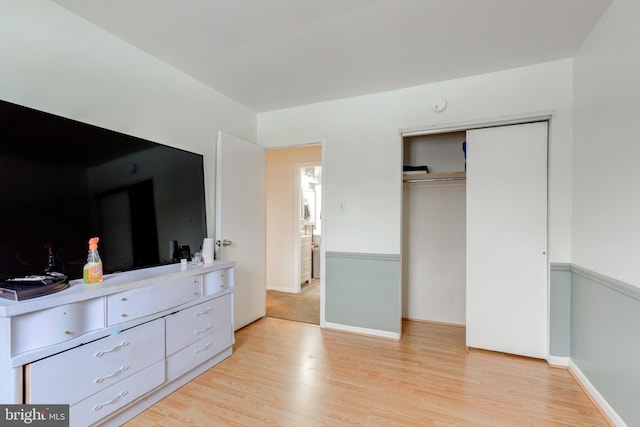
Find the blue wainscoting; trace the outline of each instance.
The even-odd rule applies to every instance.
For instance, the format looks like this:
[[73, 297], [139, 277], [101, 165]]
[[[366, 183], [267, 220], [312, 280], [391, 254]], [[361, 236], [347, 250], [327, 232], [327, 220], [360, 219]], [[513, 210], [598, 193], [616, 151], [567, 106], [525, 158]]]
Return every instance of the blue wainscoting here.
[[574, 265], [571, 265], [571, 361], [581, 372], [621, 419], [629, 426], [640, 426], [640, 288]]
[[571, 370], [616, 425], [640, 426], [640, 288], [572, 264], [551, 264], [550, 309], [550, 361], [566, 359]]
[[401, 334], [401, 266], [399, 254], [378, 254], [335, 252], [326, 252], [325, 283], [325, 327], [397, 339]]
[[[549, 354], [554, 358], [563, 358], [565, 363], [555, 363], [567, 365], [571, 350], [570, 344], [571, 340], [571, 265], [569, 264], [552, 263], [550, 270], [550, 331]], [[549, 361], [553, 363], [554, 359]]]

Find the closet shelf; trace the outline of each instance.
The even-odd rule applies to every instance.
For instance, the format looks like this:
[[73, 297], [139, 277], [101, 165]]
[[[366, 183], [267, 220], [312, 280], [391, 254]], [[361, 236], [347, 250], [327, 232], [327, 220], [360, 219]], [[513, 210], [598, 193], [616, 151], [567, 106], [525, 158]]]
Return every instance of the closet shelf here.
[[403, 173], [403, 181], [406, 182], [436, 181], [440, 181], [466, 180], [466, 172], [436, 172], [432, 173], [422, 173], [418, 174], [414, 173]]

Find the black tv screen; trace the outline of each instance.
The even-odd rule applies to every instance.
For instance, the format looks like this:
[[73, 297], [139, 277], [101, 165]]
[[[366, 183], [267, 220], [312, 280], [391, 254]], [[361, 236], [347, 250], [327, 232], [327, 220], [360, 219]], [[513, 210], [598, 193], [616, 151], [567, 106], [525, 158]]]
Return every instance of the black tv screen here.
[[[81, 278], [90, 238], [96, 236], [100, 239], [98, 248], [105, 274], [171, 263], [198, 250], [206, 233], [203, 156], [157, 143], [6, 102], [0, 101], [0, 253], [0, 279], [43, 273], [47, 267], [50, 247], [55, 259], [55, 270], [68, 275], [70, 279]], [[176, 240], [183, 254], [172, 253]]]

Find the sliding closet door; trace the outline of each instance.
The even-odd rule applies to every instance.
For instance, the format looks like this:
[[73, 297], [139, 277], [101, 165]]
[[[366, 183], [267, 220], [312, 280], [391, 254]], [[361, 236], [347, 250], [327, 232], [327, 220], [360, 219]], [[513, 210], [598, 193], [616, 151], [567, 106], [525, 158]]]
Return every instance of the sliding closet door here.
[[547, 121], [527, 124], [472, 130], [467, 133], [467, 296], [466, 304], [467, 346], [545, 359], [548, 355], [547, 238]]

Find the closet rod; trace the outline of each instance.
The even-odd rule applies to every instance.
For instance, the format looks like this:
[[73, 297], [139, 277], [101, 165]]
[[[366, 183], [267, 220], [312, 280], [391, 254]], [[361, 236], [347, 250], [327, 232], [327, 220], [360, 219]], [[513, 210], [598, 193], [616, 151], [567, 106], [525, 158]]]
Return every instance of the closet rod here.
[[434, 177], [432, 178], [422, 178], [406, 179], [402, 180], [406, 183], [421, 182], [427, 182], [448, 181], [462, 181], [466, 180], [466, 177]]

